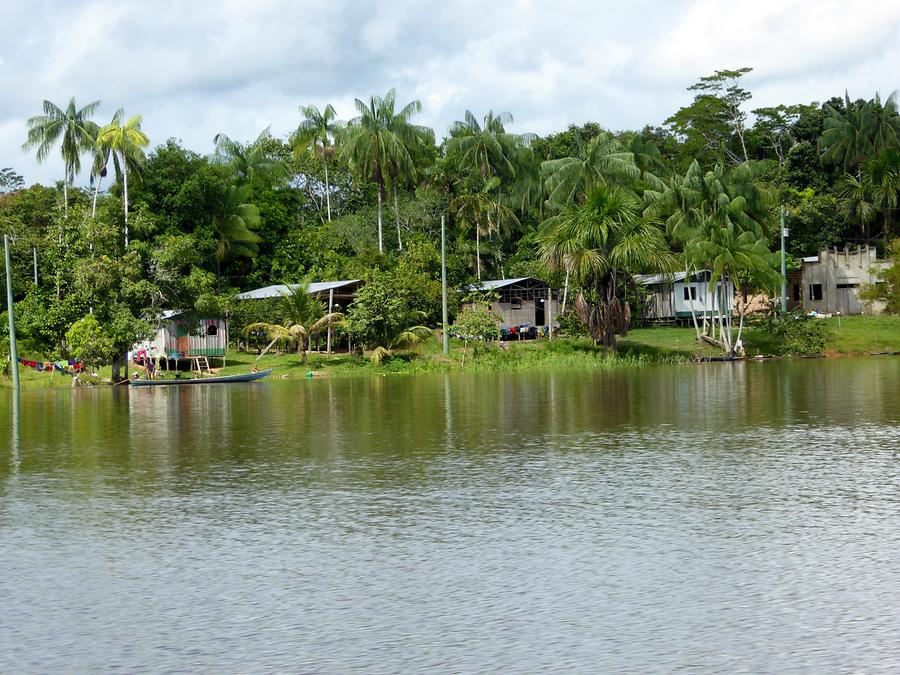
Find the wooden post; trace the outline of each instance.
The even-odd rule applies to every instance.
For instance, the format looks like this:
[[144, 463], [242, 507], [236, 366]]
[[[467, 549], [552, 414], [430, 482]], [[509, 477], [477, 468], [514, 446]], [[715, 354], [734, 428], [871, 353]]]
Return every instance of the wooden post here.
[[[327, 354], [331, 355], [332, 351], [332, 323], [329, 319], [328, 325], [327, 340]], [[329, 301], [328, 310], [329, 316], [333, 311], [334, 289], [332, 287], [329, 291]]]

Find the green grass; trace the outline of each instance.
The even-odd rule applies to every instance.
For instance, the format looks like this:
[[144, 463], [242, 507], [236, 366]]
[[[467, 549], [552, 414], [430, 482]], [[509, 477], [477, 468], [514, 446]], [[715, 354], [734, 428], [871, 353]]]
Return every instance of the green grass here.
[[[503, 370], [633, 368], [655, 363], [676, 363], [720, 354], [714, 346], [696, 344], [693, 328], [671, 327], [637, 328], [619, 340], [619, 354], [614, 358], [609, 358], [589, 340], [568, 338], [507, 343], [508, 349], [471, 345], [467, 351], [460, 341], [452, 340], [450, 356], [443, 356], [439, 341], [430, 342], [415, 353], [400, 354], [376, 366], [366, 359], [344, 353], [331, 355], [310, 353], [305, 365], [296, 353], [268, 354], [257, 361], [255, 353], [228, 352], [225, 368], [217, 370], [222, 375], [248, 373], [255, 365], [259, 370], [273, 368], [273, 379], [319, 376], [363, 376], [465, 371], [472, 372]], [[831, 356], [857, 355], [884, 352], [900, 352], [900, 316], [834, 318], [824, 320], [832, 334], [825, 352]], [[777, 339], [753, 327], [744, 330], [745, 348], [749, 356], [777, 354], [780, 348]], [[59, 374], [39, 373], [31, 369], [20, 368], [21, 383], [24, 388], [55, 387], [71, 387], [72, 378]], [[100, 372], [102, 378], [110, 378], [109, 367]], [[0, 386], [9, 386], [10, 378], [1, 378]], [[219, 367], [220, 359], [210, 359], [213, 368]], [[190, 373], [180, 373], [184, 377], [190, 377]]]
[[855, 316], [839, 318], [823, 319], [833, 335], [826, 348], [827, 354], [840, 355], [853, 355], [886, 352], [900, 352], [900, 316]]

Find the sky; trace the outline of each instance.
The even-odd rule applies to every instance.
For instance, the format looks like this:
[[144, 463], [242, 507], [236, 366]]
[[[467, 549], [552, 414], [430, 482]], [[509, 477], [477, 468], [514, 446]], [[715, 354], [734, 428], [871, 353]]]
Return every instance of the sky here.
[[900, 86], [900, 0], [752, 0], [505, 1], [447, 0], [437, 3], [401, 0], [379, 3], [368, 0], [117, 0], [0, 0], [0, 167], [13, 167], [30, 184], [61, 179], [64, 167], [57, 150], [42, 165], [21, 148], [27, 134], [26, 119], [40, 113], [44, 98], [64, 107], [73, 95], [79, 107], [94, 100], [103, 101], [94, 120], [105, 124], [121, 106], [127, 115], [140, 114], [153, 147], [173, 137], [195, 152], [211, 153], [217, 132], [247, 142], [268, 126], [274, 136], [286, 136], [300, 123], [299, 105], [332, 103], [343, 120], [354, 116], [354, 98], [366, 99], [395, 87], [399, 105], [418, 98], [424, 107], [416, 122], [433, 127], [439, 140], [468, 108], [480, 119], [489, 110], [512, 113], [511, 132], [547, 134], [590, 120], [614, 130], [658, 125], [693, 98], [687, 87], [717, 69], [754, 68], [743, 82], [754, 95], [749, 107], [827, 100], [848, 90], [852, 98], [887, 96]]

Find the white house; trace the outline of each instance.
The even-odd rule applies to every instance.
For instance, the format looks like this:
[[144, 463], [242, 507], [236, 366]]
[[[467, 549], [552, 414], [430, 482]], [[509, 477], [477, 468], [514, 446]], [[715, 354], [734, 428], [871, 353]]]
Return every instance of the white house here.
[[723, 285], [721, 280], [716, 283], [715, 289], [709, 289], [710, 274], [707, 270], [695, 273], [688, 278], [686, 273], [682, 271], [668, 274], [634, 275], [635, 281], [646, 289], [641, 319], [652, 322], [657, 321], [691, 321], [691, 304], [697, 317], [718, 315], [720, 306], [731, 307], [734, 294], [734, 284], [729, 280], [725, 289], [723, 306]]

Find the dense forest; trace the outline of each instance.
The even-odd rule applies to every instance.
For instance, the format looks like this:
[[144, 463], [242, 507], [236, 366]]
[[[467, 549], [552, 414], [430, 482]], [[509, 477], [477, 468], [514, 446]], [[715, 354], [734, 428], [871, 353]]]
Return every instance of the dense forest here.
[[900, 179], [900, 118], [895, 97], [854, 99], [844, 93], [825, 102], [756, 108], [742, 80], [750, 68], [715, 72], [690, 87], [694, 100], [656, 127], [616, 132], [590, 121], [547, 136], [512, 133], [513, 117], [509, 112], [463, 111], [440, 142], [432, 129], [415, 124], [422, 104], [400, 100], [394, 92], [355, 101], [358, 116], [337, 121], [333, 107], [300, 106], [297, 131], [281, 139], [266, 130], [247, 143], [217, 134], [212, 156], [198, 154], [171, 138], [153, 147], [141, 127], [142, 119], [119, 110], [106, 125], [94, 118], [100, 103], [55, 105], [48, 101], [23, 131], [24, 151], [61, 168], [58, 185], [25, 187], [13, 167], [0, 172], [0, 229], [13, 236], [13, 276], [21, 352], [113, 360], [149, 328], [159, 310], [176, 309], [198, 314], [229, 312], [235, 330], [254, 321], [278, 321], [232, 300], [237, 292], [274, 283], [362, 278], [368, 281], [366, 296], [345, 311], [344, 329], [372, 348], [414, 324], [440, 324], [440, 218], [448, 218], [448, 279], [455, 290], [478, 279], [534, 275], [570, 287], [576, 310], [594, 339], [610, 347], [631, 318], [627, 298], [634, 272], [712, 269], [715, 279], [730, 278], [741, 291], [778, 289], [779, 208], [790, 231], [788, 251], [793, 260], [826, 247], [873, 243], [882, 251], [900, 233], [896, 210]]

